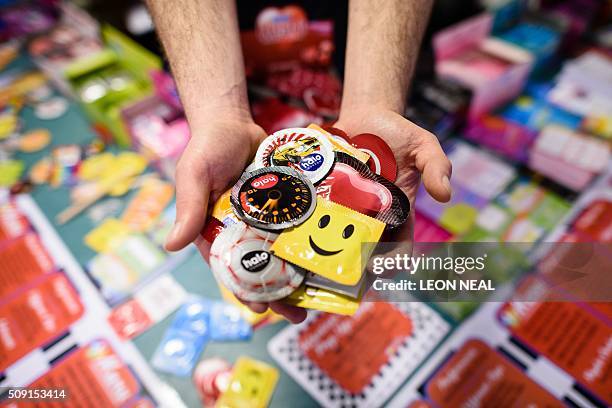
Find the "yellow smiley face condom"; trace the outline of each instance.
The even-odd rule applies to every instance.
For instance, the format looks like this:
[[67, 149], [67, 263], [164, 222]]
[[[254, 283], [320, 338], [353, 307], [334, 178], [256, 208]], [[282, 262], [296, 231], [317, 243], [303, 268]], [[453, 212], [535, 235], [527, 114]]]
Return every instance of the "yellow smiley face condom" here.
[[322, 198], [318, 196], [316, 209], [306, 222], [294, 228], [288, 229], [281, 233], [270, 249], [273, 254], [285, 260], [338, 283], [345, 285], [355, 285], [360, 279], [369, 258], [385, 227], [383, 222]]

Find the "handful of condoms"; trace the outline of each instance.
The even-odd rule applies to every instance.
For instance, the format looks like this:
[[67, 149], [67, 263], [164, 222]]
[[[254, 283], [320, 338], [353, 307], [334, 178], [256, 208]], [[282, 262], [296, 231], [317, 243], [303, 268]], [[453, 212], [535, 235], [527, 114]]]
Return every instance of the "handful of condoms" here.
[[[335, 136], [315, 125], [305, 128], [291, 128], [276, 132], [262, 142], [252, 163], [231, 190], [222, 195], [214, 205], [211, 213], [216, 233], [211, 236], [211, 228], [205, 228], [202, 237], [213, 242], [210, 248], [210, 267], [217, 281], [243, 301], [270, 302], [282, 299], [289, 304], [340, 314], [354, 314], [362, 296], [367, 262], [384, 231], [399, 228], [409, 219], [410, 205], [407, 197], [392, 181], [372, 171], [371, 160], [384, 161], [386, 169], [397, 168], [394, 157], [386, 144], [377, 152], [361, 147], [350, 138]], [[376, 138], [376, 146], [384, 142], [375, 135], [363, 134], [360, 139]]]

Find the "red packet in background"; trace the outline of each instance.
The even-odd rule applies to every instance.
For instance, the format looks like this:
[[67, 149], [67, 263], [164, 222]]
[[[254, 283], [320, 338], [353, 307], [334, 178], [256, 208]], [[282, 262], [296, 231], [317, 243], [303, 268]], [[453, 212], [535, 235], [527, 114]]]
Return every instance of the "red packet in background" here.
[[[612, 364], [612, 325], [591, 312], [586, 308], [576, 303], [560, 301], [546, 302], [547, 295], [554, 296], [539, 280], [527, 278], [518, 288], [516, 292], [520, 299], [530, 297], [527, 301], [506, 302], [498, 312], [499, 321], [519, 340], [528, 348], [544, 356], [566, 372], [608, 406], [612, 405], [612, 378], [609, 374]], [[533, 293], [540, 293], [542, 301], [535, 301]]]
[[30, 223], [13, 202], [7, 202], [7, 203], [0, 205], [0, 247], [4, 241], [12, 239], [24, 234], [30, 229]]
[[565, 406], [511, 363], [483, 342], [479, 340], [468, 340], [433, 376], [426, 386], [426, 394], [439, 408], [466, 406], [499, 407], [561, 407]]
[[415, 242], [423, 242], [427, 243], [432, 242], [445, 242], [453, 238], [453, 235], [441, 227], [436, 224], [428, 218], [418, 212], [415, 212], [414, 235]]
[[601, 199], [594, 201], [586, 208], [579, 215], [572, 224], [572, 229], [586, 235], [594, 241], [612, 243], [612, 201]]
[[269, 134], [286, 128], [305, 127], [311, 123], [322, 123], [321, 118], [302, 109], [289, 105], [276, 98], [267, 98], [258, 101], [252, 104], [252, 110], [254, 121], [258, 124]]
[[268, 7], [262, 10], [257, 17], [254, 30], [241, 32], [241, 40], [247, 74], [252, 75], [288, 69], [300, 64], [306, 64], [312, 66], [322, 67], [330, 65], [333, 48], [333, 21], [309, 21], [305, 11], [300, 7], [293, 4], [282, 8]]
[[[95, 406], [104, 407], [117, 407], [124, 406], [140, 392], [140, 385], [130, 369], [113, 350], [106, 340], [96, 340], [73, 352], [55, 365], [45, 374], [32, 383], [28, 388], [65, 389], [69, 405], [87, 407]], [[25, 407], [28, 403], [16, 405]]]
[[432, 404], [425, 400], [421, 399], [417, 400], [415, 400], [408, 405], [407, 408], [435, 408]]
[[14, 291], [40, 276], [51, 271], [54, 267], [54, 263], [47, 251], [42, 244], [37, 234], [31, 232], [12, 241], [8, 241], [4, 244], [0, 244], [0, 302], [2, 301]]
[[348, 392], [356, 394], [360, 393], [372, 380], [393, 355], [395, 348], [405, 340], [412, 332], [412, 321], [392, 305], [381, 302], [363, 303], [356, 314], [350, 317], [328, 314], [323, 314], [300, 334], [299, 341], [300, 347], [309, 358], [334, 381]]
[[137, 300], [132, 299], [113, 309], [109, 315], [108, 320], [115, 331], [123, 340], [128, 340], [133, 338], [147, 330], [154, 323]]
[[333, 118], [337, 117], [340, 108], [341, 96], [341, 84], [339, 78], [326, 69], [315, 69], [301, 66], [286, 72], [271, 73], [267, 76], [265, 84], [270, 88], [280, 93], [303, 101], [309, 110], [315, 114]]
[[68, 330], [71, 324], [80, 318], [83, 313], [83, 308], [77, 293], [64, 274], [57, 272], [49, 275], [32, 287], [14, 297], [0, 307], [0, 322], [2, 322], [3, 334], [0, 338], [0, 372], [4, 371], [10, 365], [34, 349], [48, 342]]

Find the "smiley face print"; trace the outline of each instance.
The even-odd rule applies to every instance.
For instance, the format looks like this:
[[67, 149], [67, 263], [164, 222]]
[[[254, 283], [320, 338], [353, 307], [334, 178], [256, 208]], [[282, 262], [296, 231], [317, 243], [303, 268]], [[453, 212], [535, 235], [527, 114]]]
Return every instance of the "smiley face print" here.
[[379, 240], [386, 225], [382, 222], [330, 201], [317, 197], [317, 208], [307, 221], [297, 227], [286, 230], [280, 235], [270, 249], [276, 256], [331, 280], [344, 285], [356, 285], [361, 278], [366, 262], [374, 248], [374, 244]]

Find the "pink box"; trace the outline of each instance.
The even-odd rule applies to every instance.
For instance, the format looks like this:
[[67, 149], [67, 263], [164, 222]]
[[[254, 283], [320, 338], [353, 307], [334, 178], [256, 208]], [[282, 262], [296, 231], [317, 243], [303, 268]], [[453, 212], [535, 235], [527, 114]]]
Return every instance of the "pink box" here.
[[469, 117], [473, 118], [495, 109], [519, 95], [530, 72], [533, 61], [533, 56], [525, 50], [508, 42], [490, 36], [493, 20], [490, 14], [485, 13], [459, 23], [437, 33], [433, 39], [433, 44], [436, 61], [436, 73], [442, 78], [456, 81], [472, 90], [473, 94], [470, 106]]
[[585, 134], [557, 125], [546, 125], [539, 134], [529, 154], [528, 164], [531, 169], [544, 175], [564, 186], [575, 191], [582, 191], [595, 177], [606, 169], [611, 158], [610, 147], [608, 143]]
[[166, 176], [170, 179], [174, 179], [174, 172], [176, 164], [190, 138], [190, 133], [188, 123], [182, 115], [182, 111], [172, 106], [155, 93], [144, 98], [122, 110], [122, 117], [131, 138], [131, 144], [138, 151], [143, 154]]
[[514, 161], [522, 163], [526, 162], [528, 157], [528, 152], [532, 144], [536, 137], [537, 132], [519, 124], [506, 120], [499, 116], [486, 114], [480, 117], [471, 119], [470, 120], [464, 132], [466, 138], [489, 148], [497, 152]]

